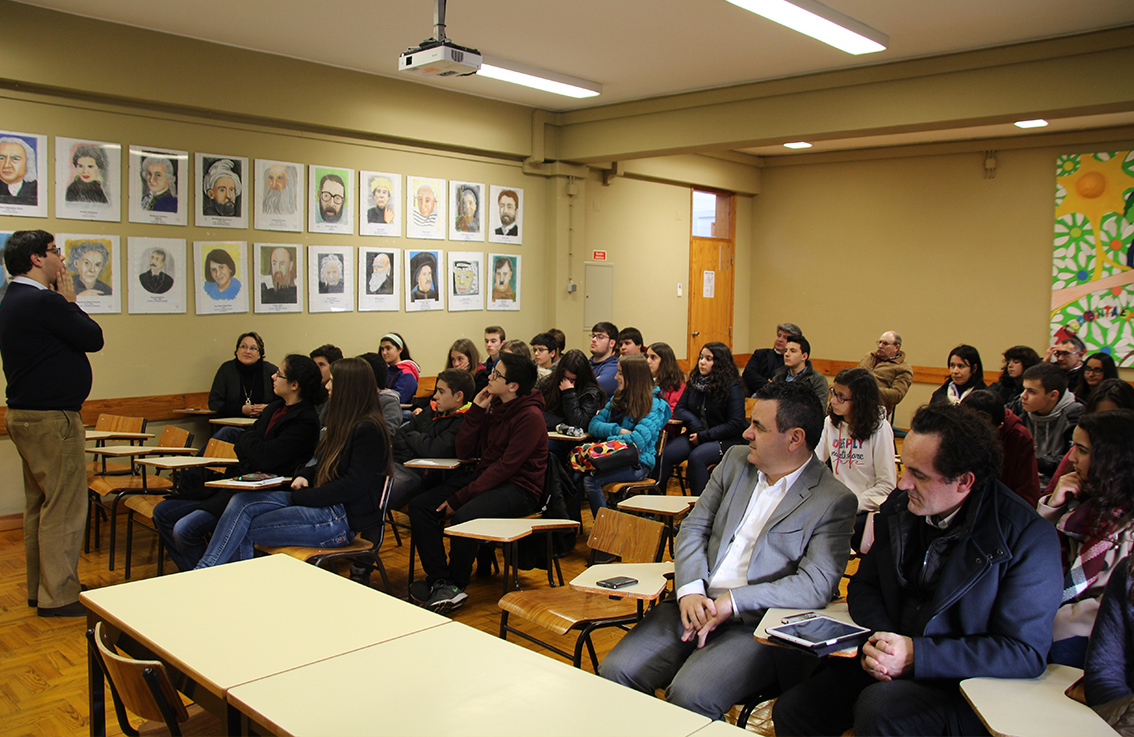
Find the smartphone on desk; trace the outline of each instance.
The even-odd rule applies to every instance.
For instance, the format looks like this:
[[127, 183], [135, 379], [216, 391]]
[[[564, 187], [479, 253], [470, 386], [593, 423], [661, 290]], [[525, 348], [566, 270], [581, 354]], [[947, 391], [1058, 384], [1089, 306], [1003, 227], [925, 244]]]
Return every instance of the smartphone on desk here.
[[598, 586], [610, 589], [619, 589], [639, 583], [637, 579], [625, 576], [618, 576], [600, 580], [596, 582]]

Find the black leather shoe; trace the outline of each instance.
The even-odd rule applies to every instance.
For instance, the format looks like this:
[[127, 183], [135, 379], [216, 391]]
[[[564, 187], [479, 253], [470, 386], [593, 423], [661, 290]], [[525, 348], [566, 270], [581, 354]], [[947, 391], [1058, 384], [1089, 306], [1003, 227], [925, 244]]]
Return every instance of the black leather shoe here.
[[[28, 607], [37, 607], [38, 603], [36, 599], [28, 598]], [[84, 584], [81, 584], [81, 591], [89, 591], [88, 586]]]
[[70, 604], [58, 607], [37, 607], [37, 614], [41, 617], [84, 617], [88, 614], [84, 605], [77, 601]]

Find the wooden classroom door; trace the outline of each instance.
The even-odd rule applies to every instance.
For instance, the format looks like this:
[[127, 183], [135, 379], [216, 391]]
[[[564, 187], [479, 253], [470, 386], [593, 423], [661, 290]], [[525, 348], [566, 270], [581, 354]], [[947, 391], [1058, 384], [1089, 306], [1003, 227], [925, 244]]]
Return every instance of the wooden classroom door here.
[[690, 254], [688, 364], [690, 369], [694, 366], [702, 346], [707, 342], [720, 341], [732, 349], [732, 331], [734, 276], [734, 245], [731, 239], [691, 237]]

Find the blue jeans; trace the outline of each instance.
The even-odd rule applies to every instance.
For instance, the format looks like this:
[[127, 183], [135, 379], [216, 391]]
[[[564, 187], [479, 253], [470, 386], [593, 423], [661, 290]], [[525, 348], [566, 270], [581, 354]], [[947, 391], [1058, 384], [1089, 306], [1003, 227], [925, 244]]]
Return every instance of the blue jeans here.
[[648, 469], [640, 464], [604, 472], [597, 471], [585, 474], [583, 478], [583, 486], [593, 515], [597, 515], [597, 510], [607, 506], [603, 486], [613, 483], [639, 481], [647, 477]]
[[199, 510], [200, 501], [185, 499], [165, 499], [154, 508], [153, 518], [155, 526], [165, 545], [169, 556], [181, 571], [194, 569], [206, 550], [206, 535], [217, 525], [217, 518], [210, 513]]
[[279, 508], [289, 506], [291, 496], [289, 491], [254, 491], [252, 492], [239, 492], [232, 497], [216, 526], [212, 537], [195, 568], [204, 568], [229, 562], [233, 560], [243, 560], [251, 558], [253, 554], [253, 548], [246, 538], [249, 527], [253, 519], [260, 515]]
[[725, 450], [736, 444], [736, 439], [731, 439], [725, 443], [717, 441], [704, 441], [695, 446], [689, 441], [686, 435], [667, 442], [662, 460], [660, 486], [664, 494], [668, 486], [668, 482], [674, 466], [678, 465], [683, 461], [688, 461], [687, 472], [688, 492], [693, 495], [700, 495], [707, 485], [710, 475], [709, 466], [719, 463]]
[[287, 545], [334, 548], [348, 545], [354, 538], [355, 533], [351, 530], [343, 504], [329, 507], [288, 506], [270, 511], [257, 517], [252, 521], [245, 539], [250, 545]]

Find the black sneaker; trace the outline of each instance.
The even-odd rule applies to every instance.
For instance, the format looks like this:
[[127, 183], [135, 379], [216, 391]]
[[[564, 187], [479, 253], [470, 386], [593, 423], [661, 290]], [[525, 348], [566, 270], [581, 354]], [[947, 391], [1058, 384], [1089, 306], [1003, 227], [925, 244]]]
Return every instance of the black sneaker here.
[[410, 584], [409, 589], [409, 595], [411, 600], [416, 604], [424, 606], [433, 594], [433, 588], [426, 580], [417, 580]]
[[444, 613], [460, 607], [468, 597], [464, 590], [446, 581], [440, 581], [434, 586], [432, 594], [424, 606], [438, 613]]

